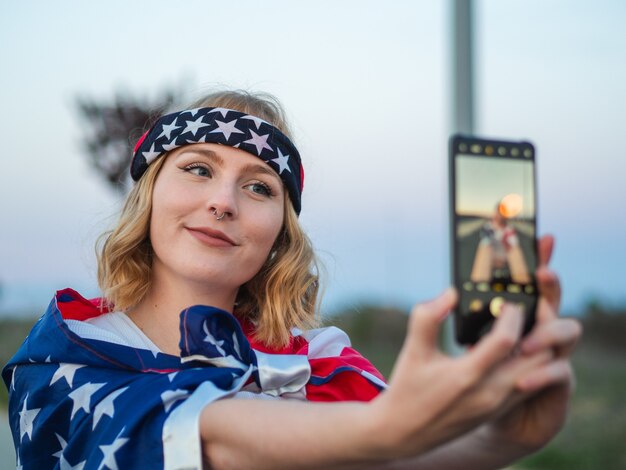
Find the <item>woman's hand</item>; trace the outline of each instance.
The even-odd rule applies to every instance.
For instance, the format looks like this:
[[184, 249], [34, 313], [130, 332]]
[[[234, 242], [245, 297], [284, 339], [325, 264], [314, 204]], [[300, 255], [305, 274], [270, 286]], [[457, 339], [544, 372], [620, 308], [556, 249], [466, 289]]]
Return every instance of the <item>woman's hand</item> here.
[[524, 316], [520, 308], [507, 304], [490, 332], [469, 352], [458, 358], [448, 357], [436, 347], [442, 321], [457, 301], [456, 293], [451, 289], [432, 301], [418, 306], [412, 312], [406, 341], [396, 363], [389, 388], [372, 403], [373, 425], [370, 429], [375, 438], [368, 448], [379, 457], [395, 458], [421, 454], [471, 431], [506, 411], [519, 402], [521, 395], [518, 389], [521, 379], [532, 376], [534, 370], [542, 370], [553, 359], [550, 349], [527, 355], [512, 355], [520, 340]]
[[582, 332], [580, 323], [572, 319], [558, 319], [560, 305], [561, 291], [559, 280], [555, 273], [547, 268], [553, 251], [554, 239], [547, 235], [540, 240], [538, 245], [539, 263], [536, 275], [540, 292], [536, 324], [534, 328], [521, 344], [521, 355], [528, 357], [549, 353], [553, 356], [551, 360], [531, 371], [518, 382], [517, 387], [526, 399], [491, 423], [488, 427], [491, 436], [504, 444], [516, 446], [525, 454], [539, 449], [555, 436], [562, 426], [565, 420], [570, 397], [574, 387], [574, 377], [570, 362], [571, 353]]
[[[205, 458], [213, 468], [448, 468], [499, 468], [536, 449], [553, 437], [563, 422], [573, 381], [569, 361], [571, 351], [580, 334], [580, 328], [576, 322], [556, 319], [561, 296], [558, 280], [546, 267], [552, 247], [552, 238], [544, 238], [540, 245], [541, 265], [537, 273], [541, 293], [537, 325], [528, 337], [520, 343], [524, 317], [522, 310], [510, 304], [505, 305], [492, 330], [480, 340], [474, 348], [458, 358], [449, 357], [438, 349], [437, 344], [442, 322], [457, 301], [457, 294], [451, 289], [434, 300], [415, 307], [412, 313], [405, 343], [395, 365], [389, 388], [370, 403], [347, 402], [324, 404], [314, 404], [288, 400], [222, 400], [205, 407], [200, 418], [200, 430]], [[258, 429], [269, 430], [259, 434]]]

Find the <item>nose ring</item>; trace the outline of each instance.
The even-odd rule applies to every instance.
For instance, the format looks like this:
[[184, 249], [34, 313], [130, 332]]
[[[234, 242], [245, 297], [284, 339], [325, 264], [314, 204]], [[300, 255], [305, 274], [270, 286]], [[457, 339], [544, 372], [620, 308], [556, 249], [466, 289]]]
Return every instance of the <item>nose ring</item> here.
[[218, 217], [217, 209], [214, 208], [212, 211], [212, 214], [216, 216], [216, 220], [219, 221], [220, 221], [225, 217], [226, 213], [227, 212], [224, 212], [220, 215]]

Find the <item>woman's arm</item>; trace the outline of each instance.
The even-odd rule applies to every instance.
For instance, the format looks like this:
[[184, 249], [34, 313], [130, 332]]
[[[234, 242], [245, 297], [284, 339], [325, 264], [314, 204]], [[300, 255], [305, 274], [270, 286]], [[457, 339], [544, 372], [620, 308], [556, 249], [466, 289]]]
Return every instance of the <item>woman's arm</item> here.
[[581, 332], [577, 321], [557, 318], [560, 299], [560, 289], [556, 275], [546, 269], [554, 240], [544, 238], [540, 245], [541, 266], [537, 276], [542, 297], [537, 312], [538, 324], [518, 349], [523, 322], [523, 312], [510, 305], [506, 305], [491, 331], [469, 352], [458, 358], [450, 358], [437, 349], [437, 339], [441, 323], [456, 301], [455, 292], [448, 291], [433, 301], [417, 306], [412, 313], [405, 343], [396, 363], [388, 389], [370, 403], [307, 403], [287, 401], [262, 401], [226, 400], [209, 405], [202, 411], [200, 429], [205, 459], [213, 468], [413, 468], [421, 469], [498, 468], [539, 449], [553, 437], [563, 424], [573, 380], [569, 356]]
[[368, 404], [359, 402], [317, 403], [284, 400], [276, 401], [242, 400], [223, 400], [207, 406], [201, 416], [200, 431], [203, 443], [205, 461], [214, 469], [244, 469], [345, 468], [352, 464], [365, 464], [375, 458], [375, 450], [367, 446], [373, 433], [373, 423], [366, 418]]
[[515, 387], [520, 378], [549, 361], [551, 356], [544, 352], [511, 358], [511, 354], [520, 337], [523, 320], [522, 312], [510, 305], [505, 308], [491, 332], [470, 352], [459, 358], [450, 358], [437, 350], [437, 339], [441, 323], [456, 301], [455, 292], [448, 291], [430, 303], [417, 306], [412, 314], [406, 341], [398, 360], [388, 390], [368, 404], [356, 403], [317, 404], [286, 401], [264, 401], [224, 400], [208, 406], [202, 411], [200, 429], [205, 459], [214, 468], [346, 468], [352, 465], [362, 468], [369, 464], [379, 466], [386, 462], [421, 455], [474, 429], [519, 399]]

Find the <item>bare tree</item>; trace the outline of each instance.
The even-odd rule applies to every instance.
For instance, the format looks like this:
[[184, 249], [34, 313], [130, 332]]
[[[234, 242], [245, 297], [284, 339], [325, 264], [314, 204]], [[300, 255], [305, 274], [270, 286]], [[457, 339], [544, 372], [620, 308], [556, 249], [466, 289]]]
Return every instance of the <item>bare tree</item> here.
[[163, 112], [177, 102], [182, 94], [179, 90], [167, 89], [162, 92], [152, 101], [134, 96], [126, 92], [118, 92], [112, 100], [99, 101], [88, 97], [79, 97], [76, 101], [85, 134], [83, 138], [83, 146], [93, 166], [115, 191], [124, 193], [128, 185], [131, 156], [134, 145], [139, 138]]

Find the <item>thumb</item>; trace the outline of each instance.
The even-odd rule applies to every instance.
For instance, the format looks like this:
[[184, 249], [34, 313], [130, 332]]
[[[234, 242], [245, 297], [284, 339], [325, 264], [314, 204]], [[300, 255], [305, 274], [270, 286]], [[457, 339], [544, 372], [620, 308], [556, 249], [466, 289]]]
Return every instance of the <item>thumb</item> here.
[[458, 296], [456, 290], [452, 288], [448, 288], [441, 294], [432, 300], [424, 303], [418, 304], [412, 309], [410, 321], [409, 334], [409, 341], [420, 355], [428, 355], [436, 349], [441, 325], [457, 301]]

